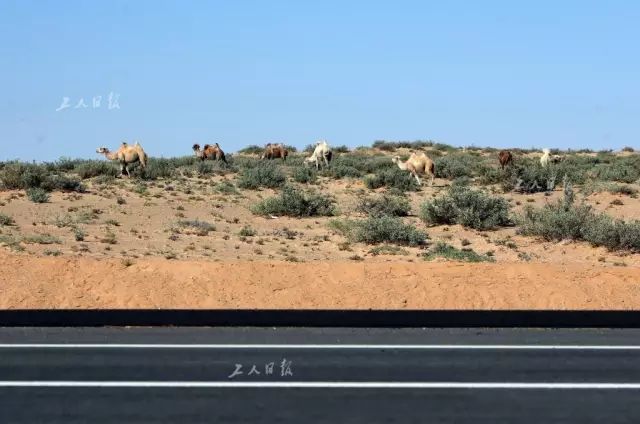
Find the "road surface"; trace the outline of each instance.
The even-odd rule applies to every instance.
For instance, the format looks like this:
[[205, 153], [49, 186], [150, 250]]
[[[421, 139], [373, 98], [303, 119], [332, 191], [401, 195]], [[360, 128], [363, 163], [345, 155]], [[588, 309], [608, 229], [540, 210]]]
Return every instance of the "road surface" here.
[[500, 422], [543, 423], [577, 422], [640, 423], [640, 330], [451, 329], [376, 329], [136, 328], [72, 328], [68, 329], [0, 328], [0, 423], [93, 423], [292, 422], [365, 423], [384, 422], [407, 423], [495, 423]]

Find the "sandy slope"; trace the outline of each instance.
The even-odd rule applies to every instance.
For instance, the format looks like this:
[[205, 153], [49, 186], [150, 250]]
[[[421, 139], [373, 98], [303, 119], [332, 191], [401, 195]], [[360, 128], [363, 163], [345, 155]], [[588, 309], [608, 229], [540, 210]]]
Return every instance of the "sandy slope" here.
[[580, 264], [507, 263], [489, 264], [382, 262], [316, 262], [312, 263], [266, 262], [215, 262], [173, 261], [162, 259], [140, 259], [127, 268], [120, 260], [73, 257], [38, 257], [0, 252], [0, 308], [317, 308], [500, 309], [513, 308], [558, 309], [640, 309], [640, 269], [636, 267], [616, 267]]

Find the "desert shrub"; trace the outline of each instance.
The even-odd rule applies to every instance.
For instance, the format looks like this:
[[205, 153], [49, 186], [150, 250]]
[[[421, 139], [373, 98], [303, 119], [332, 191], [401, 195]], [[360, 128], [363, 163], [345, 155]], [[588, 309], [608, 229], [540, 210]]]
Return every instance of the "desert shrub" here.
[[0, 227], [5, 226], [10, 226], [15, 224], [14, 219], [6, 214], [0, 213]]
[[298, 217], [321, 216], [332, 216], [335, 212], [333, 199], [329, 197], [314, 193], [306, 194], [290, 186], [286, 186], [279, 196], [266, 199], [259, 203], [253, 206], [252, 210], [254, 214], [263, 215], [289, 216]]
[[252, 168], [245, 168], [241, 174], [237, 185], [242, 188], [255, 190], [261, 187], [276, 188], [283, 186], [286, 180], [285, 176], [277, 166], [268, 162], [263, 162]]
[[439, 257], [455, 261], [470, 262], [492, 262], [495, 260], [491, 257], [486, 255], [481, 255], [470, 249], [458, 249], [448, 244], [439, 241], [431, 250], [422, 257], [426, 260], [432, 260]]
[[596, 178], [601, 180], [614, 181], [628, 183], [632, 183], [640, 179], [640, 168], [629, 164], [622, 164], [614, 163], [616, 164], [611, 164], [598, 168], [596, 172]]
[[484, 164], [478, 165], [478, 174], [480, 178], [478, 182], [483, 185], [497, 184], [503, 182], [509, 176], [509, 172], [506, 168], [504, 171], [502, 169], [491, 166]]
[[396, 167], [393, 168], [385, 169], [372, 176], [365, 177], [364, 182], [366, 187], [370, 189], [376, 189], [381, 187], [394, 188], [403, 191], [415, 191], [419, 190], [419, 186], [413, 176], [408, 171], [403, 171]]
[[72, 177], [61, 175], [48, 175], [45, 179], [40, 186], [44, 189], [48, 191], [56, 191], [77, 192], [81, 193], [86, 191], [84, 186], [77, 177]]
[[305, 166], [301, 166], [294, 169], [292, 176], [295, 181], [301, 183], [315, 183], [317, 179], [317, 172], [313, 169]]
[[371, 146], [380, 150], [387, 151], [394, 151], [399, 148], [418, 149], [422, 149], [426, 147], [430, 147], [435, 144], [431, 141], [419, 141], [421, 140], [411, 142], [409, 141], [401, 141], [393, 142], [381, 140], [376, 140]]
[[159, 158], [149, 158], [147, 165], [144, 169], [138, 164], [134, 165], [134, 171], [131, 170], [131, 164], [129, 167], [131, 174], [144, 180], [154, 180], [164, 178], [166, 179], [175, 177], [176, 171], [175, 161], [171, 159]]
[[400, 219], [387, 216], [380, 216], [382, 217], [370, 218], [358, 222], [353, 235], [354, 241], [368, 244], [389, 243], [412, 246], [417, 246], [426, 243], [427, 235], [412, 225], [406, 224]]
[[50, 197], [49, 193], [44, 189], [37, 187], [33, 188], [26, 189], [26, 194], [29, 200], [35, 203], [45, 203], [49, 201]]
[[356, 168], [352, 166], [339, 163], [338, 164], [334, 164], [329, 168], [322, 171], [321, 174], [335, 179], [350, 178], [360, 178], [363, 173]]
[[216, 184], [215, 189], [217, 191], [224, 194], [240, 194], [233, 183], [230, 182], [225, 180], [220, 182]]
[[207, 222], [195, 219], [197, 220], [183, 220], [177, 222], [177, 226], [183, 233], [188, 234], [194, 234], [200, 236], [205, 236], [209, 234], [208, 233], [216, 230], [216, 226]]
[[58, 238], [49, 234], [36, 234], [32, 235], [24, 236], [22, 239], [23, 242], [29, 244], [39, 244], [43, 245], [56, 244], [61, 244], [61, 240]]
[[509, 204], [505, 199], [488, 195], [484, 192], [458, 186], [450, 188], [446, 194], [435, 199], [424, 203], [421, 208], [421, 218], [428, 224], [459, 224], [463, 226], [480, 230], [486, 230], [512, 224], [509, 215]]
[[472, 155], [463, 153], [455, 153], [440, 157], [435, 159], [435, 167], [436, 177], [441, 178], [452, 179], [462, 177], [472, 177], [474, 173], [478, 159]]
[[622, 148], [622, 151], [625, 152], [633, 152], [635, 151], [633, 147], [627, 146], [626, 146]]
[[635, 196], [638, 194], [638, 190], [633, 187], [628, 185], [609, 182], [590, 181], [582, 186], [581, 192], [586, 195], [598, 192], [606, 191], [613, 194], [619, 194], [631, 196]]
[[336, 153], [349, 153], [350, 149], [345, 145], [341, 145], [341, 146], [332, 147], [333, 152]]
[[74, 167], [73, 172], [77, 174], [82, 179], [95, 178], [93, 177], [104, 176], [117, 177], [120, 173], [119, 166], [115, 163], [103, 161], [86, 161]]
[[26, 189], [40, 187], [40, 185], [45, 179], [47, 175], [46, 169], [42, 166], [31, 164], [27, 164], [19, 162], [11, 162], [6, 164], [0, 171], [0, 184], [2, 188], [7, 190]]
[[381, 196], [362, 198], [358, 206], [359, 211], [372, 217], [389, 216], [406, 216], [409, 214], [411, 207], [407, 198], [385, 194]]
[[245, 226], [239, 231], [239, 235], [245, 237], [251, 237], [256, 235], [257, 233], [257, 231], [250, 226]]
[[265, 149], [266, 148], [256, 145], [250, 145], [238, 151], [238, 153], [245, 154], [257, 154], [261, 155]]
[[228, 165], [221, 161], [199, 161], [194, 167], [197, 174], [201, 177], [205, 177], [211, 175], [224, 175], [233, 171]]
[[388, 245], [382, 245], [371, 248], [368, 253], [373, 256], [386, 255], [401, 255], [405, 256], [409, 254], [407, 250], [398, 246]]
[[553, 190], [559, 182], [558, 177], [557, 169], [551, 165], [544, 168], [535, 164], [530, 163], [516, 166], [508, 179], [503, 182], [503, 187], [505, 191], [513, 190], [522, 193], [533, 193]]
[[410, 224], [406, 224], [399, 218], [387, 216], [371, 217], [367, 219], [357, 221], [341, 220], [335, 220], [330, 222], [330, 227], [346, 236], [351, 242], [361, 242], [369, 244], [387, 243], [414, 246], [425, 244], [427, 240], [427, 235]]
[[538, 236], [550, 241], [566, 239], [580, 241], [586, 241], [595, 246], [603, 246], [611, 250], [629, 250], [635, 252], [640, 252], [640, 221], [627, 222], [620, 220], [615, 220], [608, 215], [595, 213], [590, 206], [584, 204], [574, 205], [560, 200], [554, 204], [550, 204], [538, 209], [527, 207], [520, 219], [520, 226], [518, 230], [520, 234]]

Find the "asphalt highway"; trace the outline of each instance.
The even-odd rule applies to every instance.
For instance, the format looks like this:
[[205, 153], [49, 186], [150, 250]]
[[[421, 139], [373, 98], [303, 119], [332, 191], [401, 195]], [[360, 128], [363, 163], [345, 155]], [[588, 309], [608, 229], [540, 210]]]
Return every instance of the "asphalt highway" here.
[[505, 422], [536, 423], [584, 422], [640, 423], [640, 330], [462, 329], [360, 329], [156, 328], [72, 328], [66, 329], [0, 328], [0, 423], [104, 423], [287, 422], [370, 423], [379, 422], [416, 423], [433, 422], [450, 423]]

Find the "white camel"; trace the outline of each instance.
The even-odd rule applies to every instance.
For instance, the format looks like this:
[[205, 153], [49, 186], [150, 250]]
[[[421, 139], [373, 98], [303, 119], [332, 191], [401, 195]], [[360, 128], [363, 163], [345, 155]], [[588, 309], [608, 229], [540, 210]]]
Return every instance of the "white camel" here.
[[545, 148], [543, 149], [542, 150], [543, 154], [540, 159], [540, 163], [543, 168], [548, 166], [549, 161], [550, 157], [550, 149], [546, 148]]
[[422, 185], [419, 175], [425, 175], [429, 174], [431, 178], [430, 186], [433, 186], [435, 175], [435, 169], [434, 162], [423, 152], [418, 153], [412, 153], [408, 160], [404, 162], [401, 161], [399, 156], [392, 157], [392, 161], [402, 170], [408, 170], [415, 178], [419, 185]]
[[316, 166], [316, 170], [320, 168], [320, 164], [321, 158], [324, 162], [325, 166], [329, 167], [329, 164], [332, 159], [332, 151], [326, 140], [321, 140], [316, 143], [316, 146], [312, 155], [304, 160], [305, 164], [315, 162]]

